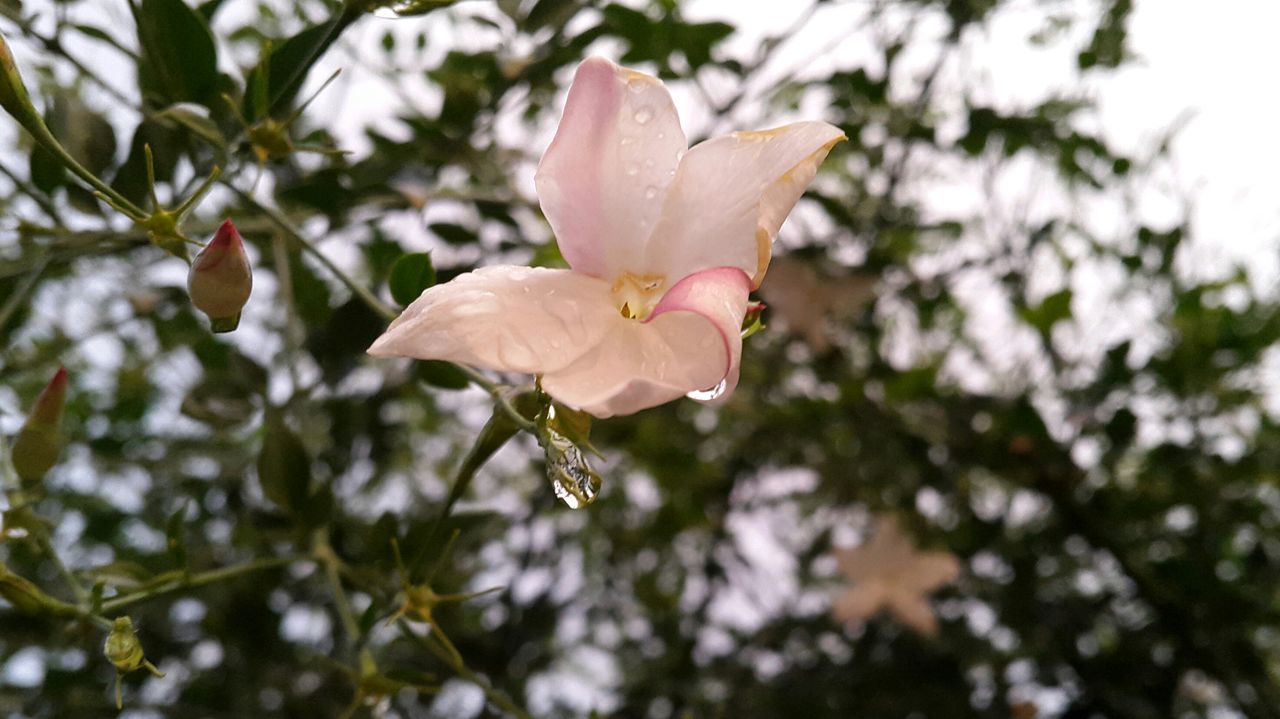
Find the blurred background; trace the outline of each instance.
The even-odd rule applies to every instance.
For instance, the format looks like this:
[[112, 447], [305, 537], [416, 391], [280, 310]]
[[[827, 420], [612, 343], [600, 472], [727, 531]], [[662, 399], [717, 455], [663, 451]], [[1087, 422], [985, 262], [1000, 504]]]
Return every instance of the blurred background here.
[[[53, 137], [114, 193], [150, 211], [145, 147], [151, 147], [158, 200], [176, 207], [218, 166], [223, 175], [180, 227], [199, 244], [231, 217], [247, 241], [255, 288], [236, 332], [214, 335], [186, 294], [187, 266], [95, 196], [9, 116], [0, 120], [0, 434], [11, 447], [42, 388], [62, 365], [69, 377], [58, 462], [36, 485], [19, 483], [7, 460], [0, 613], [0, 714], [15, 717], [911, 717], [1058, 718], [1280, 717], [1280, 454], [1278, 254], [1280, 178], [1274, 4], [1088, 0], [834, 0], [811, 2], [499, 0], [365, 2], [245, 0], [0, 0], [0, 30]], [[554, 130], [574, 66], [596, 53], [666, 80], [691, 143], [728, 132], [823, 118], [846, 132], [781, 233], [760, 296], [767, 328], [746, 340], [741, 387], [719, 408], [684, 400], [591, 427], [604, 489], [595, 503], [574, 511], [555, 499], [534, 437], [495, 429], [492, 397], [449, 364], [370, 360], [363, 351], [387, 324], [376, 309], [482, 264], [563, 265], [533, 191], [532, 173]], [[103, 618], [128, 615], [159, 678], [142, 669], [123, 675], [123, 712], [117, 712]], [[450, 488], [497, 447], [442, 522]]]

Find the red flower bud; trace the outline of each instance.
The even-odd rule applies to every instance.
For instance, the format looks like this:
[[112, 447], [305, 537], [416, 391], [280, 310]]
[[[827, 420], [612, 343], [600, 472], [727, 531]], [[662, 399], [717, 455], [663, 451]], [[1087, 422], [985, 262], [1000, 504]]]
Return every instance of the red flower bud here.
[[238, 326], [241, 310], [248, 300], [252, 289], [252, 270], [241, 237], [231, 221], [227, 220], [220, 227], [211, 241], [196, 257], [192, 264], [188, 279], [189, 294], [193, 304], [211, 318], [211, 329], [215, 332], [230, 332]]
[[52, 466], [56, 463], [64, 442], [59, 425], [66, 394], [68, 379], [65, 368], [60, 368], [53, 378], [37, 398], [14, 443], [12, 457], [14, 467], [23, 485], [29, 487], [37, 485]]

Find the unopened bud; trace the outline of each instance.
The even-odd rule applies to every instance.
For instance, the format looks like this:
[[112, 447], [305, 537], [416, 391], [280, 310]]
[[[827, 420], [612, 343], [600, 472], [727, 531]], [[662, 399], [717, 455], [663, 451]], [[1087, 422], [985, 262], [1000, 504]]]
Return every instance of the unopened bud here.
[[18, 70], [11, 52], [4, 37], [0, 34], [0, 106], [17, 120], [25, 128], [34, 133], [31, 127], [32, 122], [43, 127], [43, 122], [31, 101], [29, 94]]
[[65, 440], [59, 426], [67, 389], [68, 379], [65, 368], [60, 368], [53, 378], [37, 398], [13, 445], [12, 457], [13, 465], [24, 487], [29, 488], [39, 484], [49, 469], [55, 465]]
[[117, 709], [122, 708], [121, 677], [142, 667], [158, 678], [165, 675], [156, 666], [146, 659], [130, 617], [124, 616], [115, 619], [104, 645], [104, 654], [117, 670], [116, 685], [116, 697]]
[[120, 673], [128, 673], [141, 668], [146, 660], [142, 648], [135, 631], [130, 617], [126, 616], [116, 618], [108, 635], [104, 647], [104, 655]]
[[217, 332], [229, 332], [237, 328], [242, 308], [248, 300], [252, 289], [252, 272], [242, 239], [231, 221], [227, 220], [220, 227], [211, 241], [195, 258], [190, 269], [188, 280], [189, 294], [193, 304], [210, 318], [212, 331]]

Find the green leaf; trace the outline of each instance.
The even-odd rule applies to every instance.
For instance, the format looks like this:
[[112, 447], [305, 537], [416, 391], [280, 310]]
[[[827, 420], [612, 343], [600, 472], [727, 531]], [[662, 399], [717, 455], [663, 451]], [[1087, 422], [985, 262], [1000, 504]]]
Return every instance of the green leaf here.
[[287, 426], [278, 410], [269, 410], [266, 415], [263, 445], [257, 463], [258, 478], [264, 495], [279, 507], [292, 512], [300, 512], [305, 510], [310, 493], [311, 477], [311, 464], [310, 459], [299, 437]]
[[145, 97], [162, 107], [181, 102], [193, 102], [212, 107], [218, 80], [216, 47], [205, 18], [182, 0], [142, 0], [140, 5], [131, 5], [137, 27], [141, 57], [139, 64], [139, 81]]
[[424, 290], [435, 284], [436, 275], [429, 253], [409, 253], [400, 257], [392, 267], [388, 283], [392, 295], [396, 302], [402, 305], [407, 305], [414, 301]]
[[470, 379], [453, 363], [440, 360], [424, 360], [416, 363], [416, 373], [419, 379], [437, 388], [457, 390], [466, 388], [470, 383]]
[[1022, 319], [1035, 328], [1043, 335], [1047, 335], [1055, 323], [1072, 317], [1071, 309], [1072, 291], [1066, 288], [1044, 298], [1038, 305], [1025, 307], [1019, 312]]
[[361, 13], [349, 7], [319, 25], [311, 26], [269, 50], [247, 80], [244, 106], [247, 118], [251, 123], [270, 115], [291, 101], [300, 89], [310, 70], [338, 37]]
[[32, 149], [29, 161], [29, 172], [32, 183], [40, 190], [46, 194], [51, 194], [66, 182], [66, 174], [62, 164], [56, 157], [39, 145], [35, 145]]
[[476, 234], [469, 229], [461, 225], [450, 223], [435, 223], [428, 226], [429, 230], [438, 236], [447, 243], [456, 245], [469, 244], [476, 241]]

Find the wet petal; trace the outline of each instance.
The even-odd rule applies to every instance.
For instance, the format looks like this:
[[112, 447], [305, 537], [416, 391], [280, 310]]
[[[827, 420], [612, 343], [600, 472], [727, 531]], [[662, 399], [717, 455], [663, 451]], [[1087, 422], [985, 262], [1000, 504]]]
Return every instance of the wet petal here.
[[674, 277], [711, 267], [726, 266], [737, 267], [752, 277], [752, 287], [758, 286], [767, 268], [773, 240], [782, 224], [815, 175], [818, 167], [831, 148], [845, 136], [839, 129], [825, 122], [801, 122], [766, 131], [737, 133], [703, 142], [688, 151], [679, 165], [640, 271]]
[[601, 341], [617, 314], [610, 302], [608, 285], [600, 280], [566, 270], [495, 265], [461, 275], [451, 281], [425, 290], [368, 349], [371, 355], [447, 360], [489, 369], [527, 373], [554, 372], [573, 362]]
[[636, 266], [658, 220], [666, 192], [687, 143], [669, 93], [657, 78], [620, 67], [603, 58], [591, 57], [578, 67], [557, 133], [541, 161], [535, 180], [539, 202], [555, 233], [562, 255], [576, 271], [608, 279]]
[[741, 346], [740, 326], [746, 309], [750, 280], [737, 268], [715, 268], [686, 277], [667, 292], [645, 323], [627, 319], [616, 313], [607, 336], [573, 363], [542, 378], [542, 387], [557, 400], [600, 417], [633, 413], [718, 384], [722, 379], [736, 385]]

